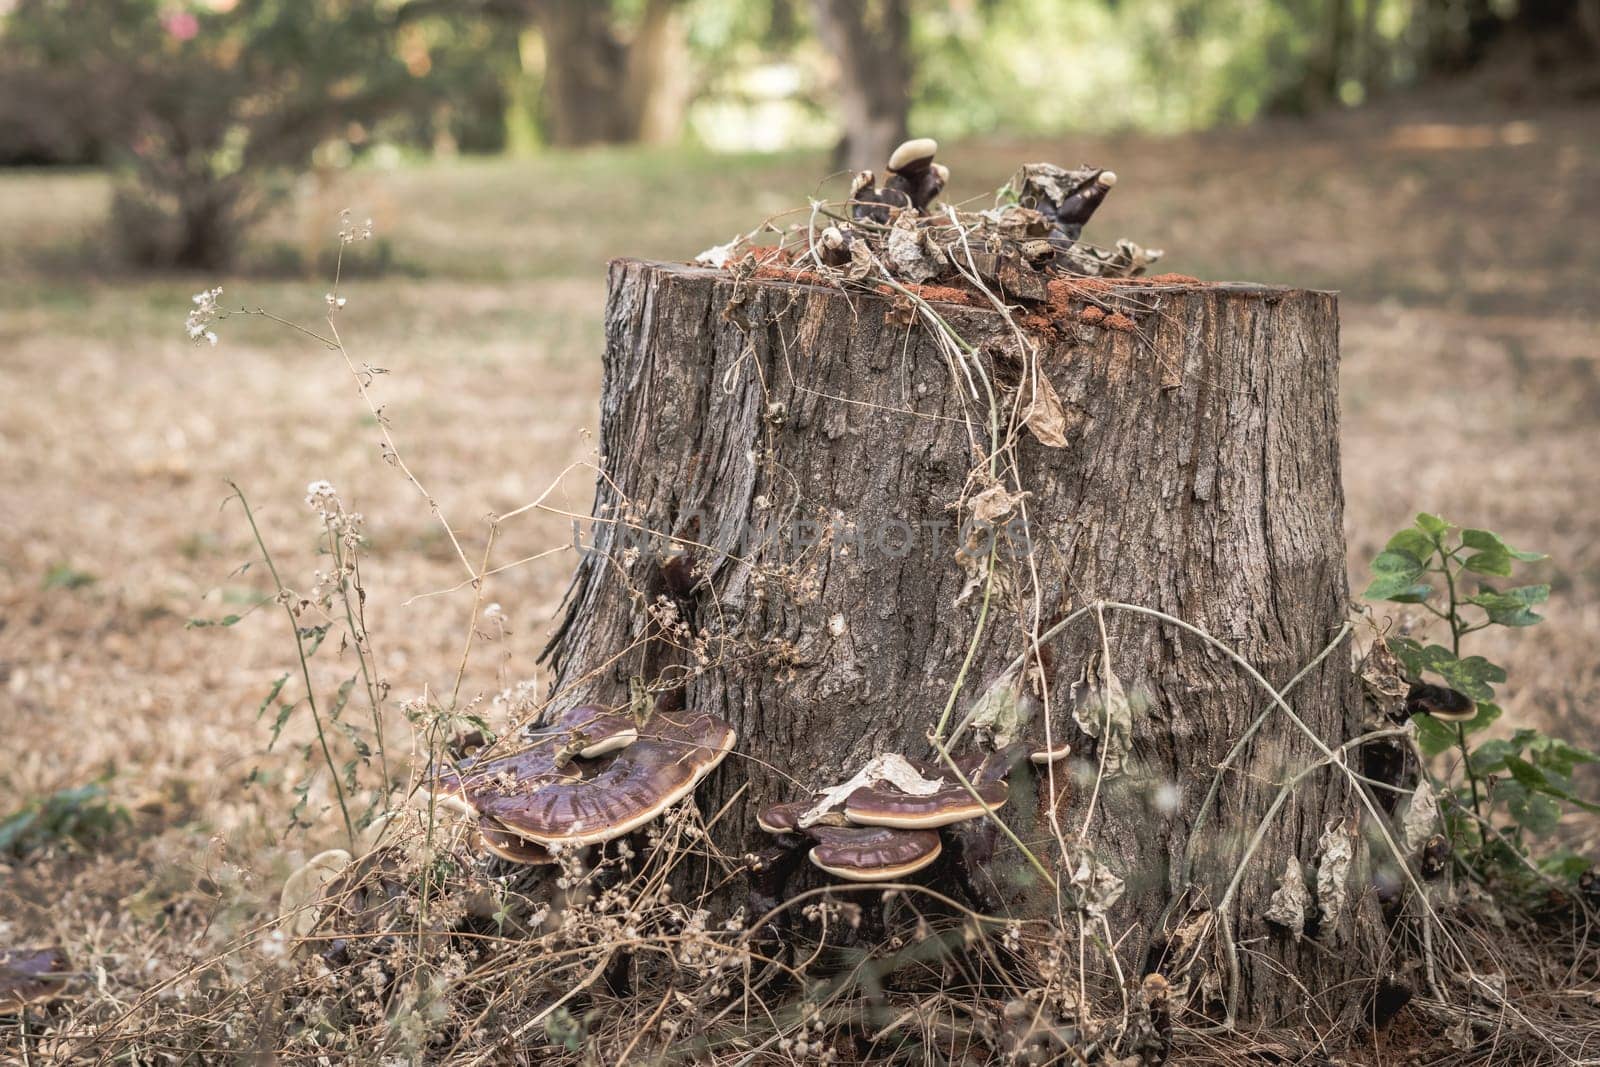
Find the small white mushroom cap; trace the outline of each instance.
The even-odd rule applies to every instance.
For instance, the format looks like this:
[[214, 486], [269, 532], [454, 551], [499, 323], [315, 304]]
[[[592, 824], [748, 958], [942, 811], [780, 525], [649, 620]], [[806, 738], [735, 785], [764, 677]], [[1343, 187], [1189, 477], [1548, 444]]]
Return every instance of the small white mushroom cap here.
[[904, 142], [895, 149], [888, 162], [888, 169], [892, 172], [898, 172], [919, 161], [931, 161], [936, 154], [938, 146], [933, 138], [916, 138]]
[[286, 880], [280, 898], [279, 922], [286, 932], [296, 937], [304, 937], [314, 929], [321, 916], [320, 902], [323, 888], [352, 862], [351, 854], [343, 849], [330, 849], [314, 856]]

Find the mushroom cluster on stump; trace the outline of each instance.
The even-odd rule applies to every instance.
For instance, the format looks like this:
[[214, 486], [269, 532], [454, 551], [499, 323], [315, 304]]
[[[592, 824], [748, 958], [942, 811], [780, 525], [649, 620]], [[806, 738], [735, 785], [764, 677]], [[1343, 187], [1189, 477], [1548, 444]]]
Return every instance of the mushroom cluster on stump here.
[[942, 768], [900, 760], [899, 771], [909, 771], [923, 786], [914, 791], [901, 774], [880, 772], [882, 757], [868, 764], [856, 777], [806, 800], [776, 803], [759, 810], [756, 819], [762, 830], [778, 838], [780, 850], [792, 853], [809, 844], [808, 858], [816, 867], [836, 877], [852, 881], [891, 881], [917, 872], [937, 861], [943, 850], [939, 830], [981, 817], [1005, 804], [1010, 792], [1005, 778], [1015, 753], [1006, 750], [958, 767], [961, 779]]
[[505, 756], [465, 760], [435, 775], [432, 788], [444, 796], [460, 798], [477, 816], [480, 841], [487, 851], [514, 864], [552, 863], [554, 849], [584, 847], [615, 839], [649, 823], [693, 792], [701, 780], [725, 758], [737, 739], [732, 726], [711, 714], [657, 708], [641, 728], [631, 717], [596, 705], [581, 705], [562, 714], [551, 726], [529, 732], [527, 747]]

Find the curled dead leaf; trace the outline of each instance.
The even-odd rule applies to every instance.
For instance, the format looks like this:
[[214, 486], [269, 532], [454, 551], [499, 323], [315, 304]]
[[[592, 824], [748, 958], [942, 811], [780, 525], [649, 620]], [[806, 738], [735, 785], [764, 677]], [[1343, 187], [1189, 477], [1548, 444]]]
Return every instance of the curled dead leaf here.
[[1302, 936], [1313, 902], [1301, 865], [1296, 857], [1290, 856], [1286, 861], [1284, 870], [1263, 914], [1266, 921], [1290, 931], [1297, 940]]

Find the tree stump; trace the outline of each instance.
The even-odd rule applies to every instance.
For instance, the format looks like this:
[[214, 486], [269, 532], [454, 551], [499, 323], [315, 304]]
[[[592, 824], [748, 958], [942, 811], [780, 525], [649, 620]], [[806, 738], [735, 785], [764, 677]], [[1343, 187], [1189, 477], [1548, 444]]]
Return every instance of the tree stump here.
[[[965, 368], [952, 360], [906, 297], [812, 285], [768, 271], [731, 272], [619, 259], [610, 266], [595, 520], [551, 648], [558, 704], [627, 701], [630, 684], [683, 685], [688, 706], [725, 716], [740, 732], [736, 752], [700, 791], [702, 811], [725, 810], [712, 835], [729, 858], [762, 848], [755, 808], [839, 782], [879, 752], [931, 759], [929, 738], [971, 653], [953, 717], [960, 719], [1050, 623], [1100, 600], [1142, 606], [1183, 620], [1215, 637], [1280, 689], [1336, 639], [1348, 615], [1340, 475], [1336, 297], [1327, 293], [1243, 285], [1084, 281], [1016, 323], [969, 294], [929, 306], [974, 347]], [[1262, 1023], [1331, 1019], [1367, 990], [1382, 945], [1359, 839], [1341, 912], [1311, 916], [1303, 939], [1262, 918], [1291, 856], [1311, 872], [1329, 826], [1355, 837], [1361, 806], [1347, 773], [1327, 767], [1305, 775], [1274, 819], [1266, 818], [1281, 784], [1324, 753], [1276, 709], [1224, 775], [1200, 835], [1192, 834], [1219, 765], [1272, 700], [1235, 660], [1189, 631], [1150, 615], [1092, 609], [1033, 654], [1021, 704], [1034, 712], [1023, 736], [1042, 749], [1046, 705], [1053, 740], [1073, 744], [1074, 758], [1048, 768], [1022, 763], [1002, 817], [1075, 901], [1088, 855], [1125, 883], [1119, 900], [1068, 933], [1113, 945], [1123, 980], [1181, 969], [1195, 991], [1209, 968], [1235, 998], [1238, 1018]], [[992, 585], [960, 529], [990, 485], [986, 460], [993, 448], [983, 376], [996, 388], [1000, 433], [1013, 441], [995, 480], [1025, 491], [1027, 557], [997, 544]], [[1059, 916], [1057, 897], [1013, 847], [968, 830], [964, 844], [985, 905], [1027, 920]], [[1288, 701], [1329, 748], [1356, 735], [1363, 701], [1343, 644], [1298, 682]], [[1073, 687], [1103, 647], [1132, 704], [1131, 745], [1120, 773], [1106, 774], [1106, 748], [1073, 719]], [[1039, 431], [1018, 428], [1024, 403], [1052, 391], [1060, 404]], [[1224, 921], [1217, 910], [1253, 836], [1265, 826]], [[663, 561], [641, 532], [671, 535], [689, 554]], [[1027, 384], [1035, 367], [1052, 389]], [[948, 864], [924, 875], [952, 879]]]

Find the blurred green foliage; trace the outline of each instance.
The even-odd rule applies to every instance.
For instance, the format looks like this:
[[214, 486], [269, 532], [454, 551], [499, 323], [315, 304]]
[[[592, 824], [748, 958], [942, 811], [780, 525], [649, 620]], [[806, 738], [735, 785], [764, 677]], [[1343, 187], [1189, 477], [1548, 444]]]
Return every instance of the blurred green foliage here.
[[[17, 130], [30, 118], [34, 125], [80, 124], [74, 143], [127, 176], [113, 202], [111, 239], [128, 260], [142, 264], [221, 268], [233, 261], [242, 231], [272, 201], [273, 177], [315, 162], [333, 162], [372, 141], [381, 122], [394, 121], [397, 137], [421, 141], [440, 114], [426, 103], [496, 92], [497, 80], [480, 64], [486, 40], [470, 39], [460, 48], [436, 48], [426, 25], [402, 21], [382, 5], [316, 0], [210, 0], [182, 5], [160, 0], [20, 0], [4, 22], [5, 81], [28, 91], [6, 97], [0, 131]], [[447, 45], [462, 45], [454, 26], [431, 26]], [[488, 148], [498, 147], [497, 131], [468, 133]]]
[[[827, 145], [841, 133], [832, 113], [840, 79], [870, 80], [871, 61], [842, 72], [817, 39], [814, 4], [801, 0], [315, 0], [0, 0], [0, 163], [90, 163], [115, 166], [126, 178], [112, 206], [111, 246], [133, 263], [216, 269], [233, 262], [243, 232], [294, 172], [342, 167], [371, 152], [445, 155], [631, 140], [695, 142], [717, 150], [766, 150]], [[1471, 67], [1507, 38], [1545, 42], [1537, 56], [1592, 56], [1600, 45], [1574, 0], [875, 0], [909, 20], [910, 130], [942, 137], [1008, 131], [1030, 134], [1129, 128], [1170, 131], [1354, 104], [1432, 74]]]
[[1465, 721], [1446, 723], [1425, 712], [1414, 716], [1418, 749], [1430, 761], [1456, 748], [1462, 758], [1439, 783], [1448, 787], [1444, 821], [1454, 847], [1509, 881], [1523, 880], [1529, 872], [1574, 878], [1589, 866], [1561, 850], [1534, 858], [1532, 842], [1552, 836], [1567, 809], [1600, 813], [1600, 804], [1577, 794], [1572, 775], [1578, 765], [1600, 761], [1599, 755], [1535, 729], [1521, 728], [1507, 738], [1468, 740], [1493, 726], [1502, 717], [1494, 686], [1507, 682], [1506, 670], [1480, 655], [1462, 656], [1462, 638], [1490, 627], [1524, 628], [1543, 620], [1532, 608], [1549, 600], [1548, 583], [1501, 588], [1489, 579], [1509, 578], [1518, 567], [1545, 560], [1544, 554], [1516, 549], [1493, 531], [1460, 527], [1424, 512], [1409, 526], [1395, 534], [1372, 563], [1373, 580], [1362, 595], [1368, 599], [1416, 606], [1435, 617], [1449, 629], [1449, 645], [1425, 644], [1409, 635], [1390, 638], [1389, 645], [1414, 683], [1432, 674], [1472, 702], [1477, 714]]
[[102, 782], [95, 782], [86, 785], [68, 788], [29, 800], [20, 809], [0, 820], [0, 855], [21, 857], [40, 849], [62, 844], [91, 847], [102, 843], [129, 825], [130, 817], [124, 808], [110, 800]]

